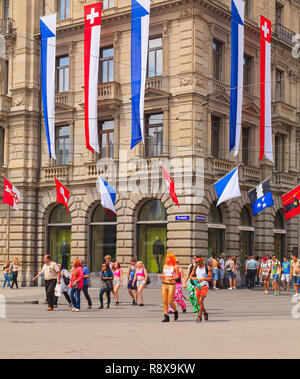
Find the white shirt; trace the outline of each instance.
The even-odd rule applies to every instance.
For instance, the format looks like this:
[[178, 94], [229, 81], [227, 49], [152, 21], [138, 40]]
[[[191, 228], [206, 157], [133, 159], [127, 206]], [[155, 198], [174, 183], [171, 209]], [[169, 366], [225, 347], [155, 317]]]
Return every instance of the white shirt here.
[[[196, 270], [196, 276], [198, 279], [202, 278], [206, 278], [207, 276], [206, 272], [206, 268], [205, 266], [202, 268], [197, 267]], [[200, 282], [200, 286], [209, 286], [208, 282], [204, 280]]]

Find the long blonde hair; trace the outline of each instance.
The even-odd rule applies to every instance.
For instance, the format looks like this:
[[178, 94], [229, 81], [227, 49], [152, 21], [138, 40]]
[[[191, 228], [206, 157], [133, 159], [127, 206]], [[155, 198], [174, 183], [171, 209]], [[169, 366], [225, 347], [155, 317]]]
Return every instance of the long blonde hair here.
[[14, 258], [13, 263], [16, 265], [20, 265], [20, 262], [18, 258]]

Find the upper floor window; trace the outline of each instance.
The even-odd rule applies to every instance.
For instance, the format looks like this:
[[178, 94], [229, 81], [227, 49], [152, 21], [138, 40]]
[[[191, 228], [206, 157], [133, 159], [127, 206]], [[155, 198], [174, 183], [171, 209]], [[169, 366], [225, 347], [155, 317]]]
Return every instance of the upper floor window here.
[[163, 72], [163, 42], [162, 37], [157, 37], [159, 38], [153, 38], [149, 40], [148, 62], [148, 77], [153, 77], [162, 76]]
[[4, 19], [8, 19], [10, 16], [10, 3], [9, 5], [10, 0], [4, 0], [3, 7], [3, 17]]
[[243, 163], [247, 166], [251, 165], [250, 164], [250, 139], [250, 128], [246, 127], [242, 127], [242, 157]]
[[211, 116], [211, 155], [215, 158], [220, 158], [220, 134], [221, 122], [221, 118], [216, 116]]
[[252, 72], [253, 62], [253, 58], [247, 55], [244, 55], [244, 90], [250, 93], [252, 92]]
[[58, 93], [67, 92], [69, 91], [69, 56], [64, 56], [62, 57], [58, 57], [57, 60], [57, 83], [56, 88]]
[[59, 165], [65, 165], [69, 164], [69, 150], [70, 152], [69, 145], [70, 141], [69, 130], [69, 126], [56, 126], [56, 164]]
[[276, 2], [276, 14], [275, 16], [276, 20], [276, 24], [282, 24], [283, 18], [283, 5], [279, 4], [281, 3]]
[[4, 95], [8, 95], [8, 91], [9, 75], [9, 63], [6, 59], [4, 62]]
[[114, 7], [114, 1], [116, 0], [103, 0], [103, 9], [111, 8]]
[[107, 121], [101, 121], [99, 127], [99, 136], [100, 154], [101, 158], [113, 158], [114, 152], [114, 120], [109, 120]]
[[245, 17], [250, 18], [251, 18], [252, 8], [252, 0], [245, 0]]
[[58, 20], [62, 20], [70, 18], [70, 0], [57, 0], [58, 18]]
[[221, 81], [222, 81], [223, 71], [223, 43], [219, 41], [214, 39], [213, 42], [213, 75], [214, 79]]
[[284, 157], [285, 149], [284, 145], [285, 141], [285, 137], [282, 135], [276, 135], [275, 138], [275, 170], [278, 172], [284, 172]]
[[284, 81], [284, 75], [283, 71], [276, 69], [276, 79], [275, 96], [275, 101], [282, 101], [283, 99], [283, 95], [284, 95], [283, 91]]
[[5, 130], [1, 125], [0, 128], [0, 166], [3, 166], [4, 164], [4, 143], [5, 137], [4, 139]]
[[163, 113], [159, 114], [148, 115], [146, 119], [146, 124], [145, 149], [146, 156], [150, 158], [152, 157], [161, 156], [163, 152]]
[[100, 76], [99, 76], [101, 83], [113, 82], [114, 80], [114, 51], [113, 47], [109, 47], [101, 49], [100, 56]]

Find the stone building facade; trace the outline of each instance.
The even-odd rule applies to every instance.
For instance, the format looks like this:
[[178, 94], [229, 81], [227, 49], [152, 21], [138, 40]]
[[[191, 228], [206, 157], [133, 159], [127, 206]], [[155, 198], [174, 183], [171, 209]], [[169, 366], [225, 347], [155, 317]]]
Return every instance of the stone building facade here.
[[[1, 90], [0, 99], [0, 161], [1, 184], [5, 175], [22, 193], [20, 211], [8, 210], [7, 205], [0, 205], [0, 263], [17, 256], [22, 262], [21, 281], [28, 286], [33, 275], [40, 267], [44, 253], [50, 252], [55, 260], [69, 264], [73, 257], [84, 257], [92, 271], [98, 271], [104, 255], [110, 253], [126, 266], [132, 256], [142, 259], [150, 272], [157, 272], [166, 251], [173, 251], [185, 268], [190, 262], [192, 255], [199, 253], [207, 256], [213, 252], [239, 255], [243, 258], [248, 254], [262, 255], [275, 252], [280, 258], [300, 248], [299, 217], [285, 222], [280, 196], [300, 183], [300, 59], [295, 56], [293, 36], [299, 32], [300, 2], [296, 0], [246, 0], [243, 124], [240, 155], [235, 159], [229, 152], [230, 62], [230, 0], [151, 0], [149, 56], [145, 100], [145, 142], [130, 151], [131, 108], [130, 74], [130, 0], [105, 0], [102, 21], [100, 70], [98, 92], [100, 155], [95, 156], [85, 148], [84, 123], [84, 30], [83, 7], [94, 1], [82, 0], [0, 0], [0, 34], [4, 35], [6, 50], [0, 61]], [[58, 11], [57, 34], [56, 137], [57, 161], [49, 159], [41, 107], [40, 86], [40, 50], [39, 17]], [[266, 159], [259, 164], [260, 28], [260, 13], [272, 20], [272, 97], [274, 164]], [[212, 185], [219, 178], [238, 165], [242, 196], [216, 207], [216, 195]], [[267, 177], [271, 179], [275, 205], [253, 218], [247, 192]], [[104, 216], [95, 182], [100, 174], [117, 188], [116, 219], [110, 220]], [[175, 180], [180, 208], [173, 204], [162, 179], [161, 162], [170, 171]], [[58, 178], [71, 192], [69, 212], [57, 204], [54, 177]]]

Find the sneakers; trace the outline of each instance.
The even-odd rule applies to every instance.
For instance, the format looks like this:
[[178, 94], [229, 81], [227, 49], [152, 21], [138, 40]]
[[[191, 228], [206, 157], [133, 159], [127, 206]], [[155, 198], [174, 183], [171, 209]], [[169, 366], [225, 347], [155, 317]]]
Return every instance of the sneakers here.
[[229, 289], [228, 287], [228, 290], [232, 290], [234, 289], [230, 287]]
[[233, 287], [233, 290], [237, 290], [237, 288], [235, 287]]
[[300, 294], [296, 293], [291, 297], [299, 297], [299, 295]]
[[49, 307], [48, 306], [47, 311], [53, 311], [55, 309], [51, 307]]

